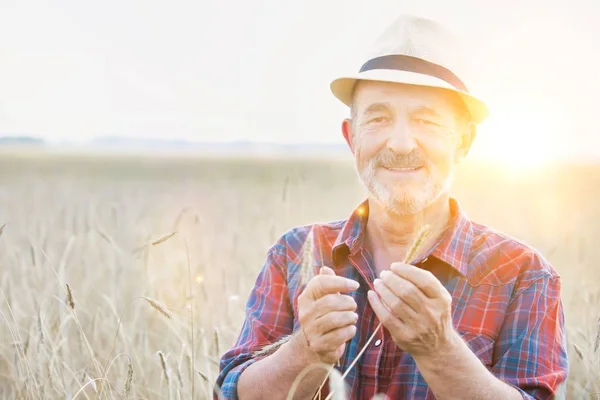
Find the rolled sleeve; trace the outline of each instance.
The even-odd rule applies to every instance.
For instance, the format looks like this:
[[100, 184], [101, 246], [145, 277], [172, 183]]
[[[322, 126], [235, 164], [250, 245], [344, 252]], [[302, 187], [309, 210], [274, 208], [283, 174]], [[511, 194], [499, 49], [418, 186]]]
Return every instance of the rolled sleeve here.
[[238, 399], [238, 385], [239, 379], [244, 370], [258, 360], [252, 355], [257, 351], [283, 337], [292, 333], [293, 327], [293, 308], [288, 296], [285, 262], [285, 247], [281, 245], [275, 245], [269, 249], [265, 263], [257, 278], [246, 305], [246, 316], [236, 343], [221, 357], [219, 374], [217, 378], [214, 398], [229, 399]]
[[535, 400], [535, 397], [534, 397], [530, 394], [526, 392], [521, 388], [517, 386], [512, 385], [512, 387], [516, 389], [521, 395], [524, 400]]
[[235, 361], [230, 362], [228, 365], [235, 365], [234, 367], [227, 370], [228, 371], [223, 370], [219, 376], [217, 389], [215, 391], [215, 398], [224, 399], [238, 399], [237, 388], [239, 379], [243, 371], [258, 360], [254, 358], [250, 358], [240, 364]]
[[514, 297], [509, 306], [508, 314], [496, 343], [493, 366], [491, 370], [498, 378], [519, 390], [525, 399], [554, 399], [566, 380], [568, 373], [568, 363], [564, 314], [560, 294], [560, 278], [547, 276], [534, 281]]

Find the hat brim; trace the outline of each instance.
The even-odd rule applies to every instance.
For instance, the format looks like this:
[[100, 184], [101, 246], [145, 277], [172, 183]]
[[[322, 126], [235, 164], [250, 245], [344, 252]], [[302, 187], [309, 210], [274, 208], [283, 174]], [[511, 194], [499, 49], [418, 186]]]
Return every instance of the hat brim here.
[[351, 103], [355, 85], [359, 80], [386, 82], [445, 89], [457, 93], [462, 99], [470, 113], [472, 118], [472, 122], [479, 124], [489, 116], [489, 110], [485, 103], [480, 99], [471, 94], [457, 89], [448, 83], [441, 79], [427, 75], [412, 72], [395, 70], [377, 69], [335, 79], [330, 83], [330, 88], [335, 97], [347, 106]]

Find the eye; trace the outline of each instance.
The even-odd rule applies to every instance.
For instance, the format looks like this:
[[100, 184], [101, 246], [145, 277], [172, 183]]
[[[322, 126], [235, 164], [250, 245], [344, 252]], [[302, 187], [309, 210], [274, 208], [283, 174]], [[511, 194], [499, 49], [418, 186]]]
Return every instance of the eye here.
[[388, 121], [388, 118], [384, 116], [380, 116], [378, 117], [372, 118], [367, 121], [368, 124], [377, 124], [384, 123]]
[[415, 121], [419, 124], [431, 126], [439, 127], [442, 126], [438, 123], [432, 120], [423, 118], [416, 118]]

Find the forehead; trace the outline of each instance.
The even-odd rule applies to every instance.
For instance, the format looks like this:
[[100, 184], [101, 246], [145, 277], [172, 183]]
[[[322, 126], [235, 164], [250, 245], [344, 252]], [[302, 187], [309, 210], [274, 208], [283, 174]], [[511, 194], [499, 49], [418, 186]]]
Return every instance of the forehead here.
[[458, 95], [446, 90], [434, 88], [385, 82], [365, 81], [359, 81], [356, 86], [353, 99], [353, 104], [359, 114], [372, 105], [381, 103], [390, 105], [395, 108], [410, 110], [416, 108], [425, 107], [441, 111], [446, 111], [452, 113], [459, 113], [461, 108], [461, 101]]

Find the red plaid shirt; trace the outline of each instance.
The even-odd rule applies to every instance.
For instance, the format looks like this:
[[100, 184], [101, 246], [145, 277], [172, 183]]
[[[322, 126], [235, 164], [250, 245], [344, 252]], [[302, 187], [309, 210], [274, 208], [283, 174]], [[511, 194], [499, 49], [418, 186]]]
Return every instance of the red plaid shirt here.
[[[453, 296], [452, 311], [454, 326], [478, 358], [496, 377], [518, 389], [526, 399], [551, 399], [560, 385], [566, 380], [568, 365], [563, 309], [560, 297], [561, 284], [559, 276], [552, 266], [532, 248], [512, 238], [469, 220], [461, 211], [456, 200], [451, 200], [452, 221], [441, 240], [426, 257], [414, 264], [432, 272]], [[353, 295], [358, 305], [357, 333], [347, 346], [338, 368], [343, 373], [379, 323], [368, 302], [366, 294], [376, 276], [374, 262], [363, 244], [369, 204], [365, 201], [347, 220], [295, 228], [289, 231], [269, 249], [266, 261], [247, 302], [246, 318], [235, 346], [222, 356], [217, 384], [227, 399], [237, 399], [237, 383], [243, 370], [257, 360], [252, 356], [253, 352], [298, 329], [297, 299], [303, 288], [301, 281], [302, 249], [311, 228], [314, 236], [315, 272], [319, 265], [333, 266], [336, 274], [356, 280], [362, 285]], [[434, 395], [419, 372], [411, 355], [400, 350], [392, 340], [387, 330], [383, 328], [346, 378], [351, 399], [369, 399], [378, 393], [384, 393], [391, 399], [402, 398], [433, 399]]]

